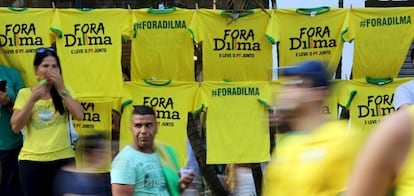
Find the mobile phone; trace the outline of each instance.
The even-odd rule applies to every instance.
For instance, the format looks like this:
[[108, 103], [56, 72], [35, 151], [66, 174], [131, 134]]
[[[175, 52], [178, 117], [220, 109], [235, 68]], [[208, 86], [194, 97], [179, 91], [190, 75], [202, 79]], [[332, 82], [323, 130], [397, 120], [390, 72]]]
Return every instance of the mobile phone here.
[[190, 168], [181, 168], [180, 171], [181, 176], [184, 176], [189, 175], [194, 172], [194, 170]]
[[0, 91], [5, 92], [6, 90], [7, 80], [0, 80]]

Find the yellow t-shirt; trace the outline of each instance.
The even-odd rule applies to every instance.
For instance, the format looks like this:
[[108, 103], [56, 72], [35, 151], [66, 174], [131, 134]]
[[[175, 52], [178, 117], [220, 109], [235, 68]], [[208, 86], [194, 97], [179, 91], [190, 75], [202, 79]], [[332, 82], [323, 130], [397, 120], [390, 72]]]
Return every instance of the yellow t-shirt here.
[[237, 82], [224, 82], [206, 81], [201, 84], [201, 88], [196, 102], [197, 112], [206, 111], [206, 130], [207, 164], [249, 163], [262, 162], [268, 161], [271, 158], [269, 152], [270, 148], [268, 112], [271, 106], [271, 98], [272, 92], [270, 82], [255, 81]]
[[122, 48], [122, 38], [128, 37], [132, 33], [133, 19], [132, 13], [125, 9], [101, 9], [91, 10], [69, 9], [57, 9], [54, 17], [52, 21], [51, 28], [57, 38], [56, 42], [57, 52], [60, 58], [63, 76], [66, 84], [71, 86], [78, 97], [95, 97], [99, 96], [106, 97], [119, 97], [121, 92], [123, 79], [122, 78], [121, 62]]
[[348, 125], [347, 121], [328, 121], [315, 128], [314, 130], [292, 131], [278, 136], [275, 149], [273, 152], [272, 159], [266, 167], [263, 185], [263, 196], [285, 195], [306, 196], [316, 195], [321, 196], [327, 196], [338, 195], [345, 190], [346, 185], [352, 165], [363, 141], [361, 137], [354, 130], [348, 130]]
[[265, 37], [265, 30], [270, 17], [269, 15], [260, 9], [250, 10], [240, 13], [233, 13], [222, 10], [200, 9], [194, 15], [190, 28], [195, 43], [202, 43], [203, 59], [203, 73], [204, 81], [221, 81], [225, 80], [234, 81], [271, 81], [272, 55], [272, 47]]
[[[67, 126], [68, 120], [67, 114], [61, 116], [55, 109], [52, 99], [37, 101], [33, 107], [30, 120], [25, 128], [25, 136], [24, 143], [18, 158], [19, 160], [42, 161], [50, 161], [74, 157], [75, 154], [70, 144], [69, 139]], [[14, 107], [14, 109], [21, 110], [30, 98], [32, 93], [30, 88], [24, 88], [19, 91]]]
[[322, 106], [321, 111], [323, 115], [327, 118], [333, 120], [338, 119], [339, 109], [338, 111], [339, 103], [338, 105], [339, 97], [340, 95], [342, 90], [342, 86], [345, 82], [342, 80], [331, 80], [330, 83], [329, 89], [329, 93], [325, 99]]
[[406, 55], [411, 45], [414, 35], [414, 21], [413, 23], [414, 10], [410, 7], [399, 7], [397, 8], [354, 8], [350, 9], [349, 22], [349, 28], [346, 34], [344, 34], [344, 39], [348, 41], [354, 41], [354, 52], [352, 74], [355, 79], [368, 77], [375, 78], [397, 77], [401, 67], [405, 61]]
[[341, 94], [339, 98], [339, 104], [349, 109], [350, 115], [351, 124], [359, 127], [367, 134], [378, 124], [382, 117], [391, 113], [394, 112], [393, 102], [395, 89], [400, 85], [411, 79], [407, 78], [395, 78], [391, 83], [379, 84], [372, 84], [367, 82], [366, 79], [356, 79], [347, 81], [345, 85], [342, 86]]
[[[83, 143], [82, 136], [98, 133], [102, 134], [106, 140], [105, 151], [102, 155], [99, 167], [97, 168], [96, 172], [109, 172], [109, 168], [112, 161], [112, 156], [111, 158], [112, 150], [111, 146], [112, 138], [112, 110], [116, 110], [119, 114], [124, 104], [120, 103], [121, 98], [97, 97], [95, 98], [80, 98], [78, 99], [83, 108], [84, 112], [84, 116], [83, 120], [73, 120], [74, 126], [76, 130], [80, 137], [79, 141], [77, 142], [77, 146], [82, 146]], [[77, 148], [76, 153], [76, 162], [78, 166], [82, 166], [85, 162], [86, 156], [89, 154], [86, 154]], [[127, 100], [122, 100], [123, 103], [127, 103]]]
[[161, 10], [157, 10], [149, 8], [133, 10], [137, 21], [135, 28], [135, 33], [131, 43], [131, 81], [138, 81], [144, 79], [170, 80], [191, 81], [195, 81], [194, 66], [194, 47], [190, 32], [188, 30], [190, 24], [195, 10], [175, 8]]
[[187, 126], [188, 112], [193, 111], [194, 99], [198, 90], [199, 83], [195, 82], [173, 81], [138, 81], [136, 82], [126, 82], [124, 85], [125, 90], [133, 97], [133, 103], [127, 106], [122, 114], [121, 120], [120, 141], [120, 150], [127, 145], [133, 142], [130, 129], [131, 125], [130, 122], [134, 104], [135, 105], [146, 105], [154, 108], [156, 115], [156, 120], [158, 123], [158, 132], [155, 139], [174, 147], [177, 152], [181, 165], [186, 165], [187, 160], [186, 151]]
[[273, 43], [278, 45], [278, 58], [280, 67], [293, 65], [305, 60], [321, 60], [327, 63], [328, 72], [332, 75], [335, 73], [342, 54], [343, 42], [341, 38], [343, 32], [347, 26], [347, 9], [324, 7], [317, 8], [283, 9], [276, 9], [272, 11], [272, 18], [268, 26], [266, 33], [269, 40]]
[[35, 49], [42, 47], [50, 47], [51, 45], [49, 25], [53, 14], [53, 9], [43, 8], [22, 8], [0, 7], [0, 13], [2, 20], [0, 20], [0, 64], [12, 67], [18, 70], [24, 82], [25, 86], [33, 86], [38, 82], [34, 72], [34, 68], [33, 63], [35, 55]]

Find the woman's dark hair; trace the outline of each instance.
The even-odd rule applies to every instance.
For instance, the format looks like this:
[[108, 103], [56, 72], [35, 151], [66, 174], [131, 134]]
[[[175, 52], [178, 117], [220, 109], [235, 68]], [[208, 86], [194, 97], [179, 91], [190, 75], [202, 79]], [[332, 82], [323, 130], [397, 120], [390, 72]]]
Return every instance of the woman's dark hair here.
[[[39, 48], [36, 50], [36, 54], [34, 60], [34, 65], [36, 68], [42, 63], [43, 59], [47, 57], [48, 56], [52, 56], [56, 58], [57, 64], [58, 65], [60, 74], [62, 75], [61, 68], [60, 60], [58, 56], [57, 55], [56, 50], [53, 48]], [[55, 86], [51, 86], [53, 87], [50, 90], [50, 91], [52, 98], [53, 103], [56, 111], [58, 111], [60, 115], [63, 115], [65, 112], [65, 108], [61, 97]]]

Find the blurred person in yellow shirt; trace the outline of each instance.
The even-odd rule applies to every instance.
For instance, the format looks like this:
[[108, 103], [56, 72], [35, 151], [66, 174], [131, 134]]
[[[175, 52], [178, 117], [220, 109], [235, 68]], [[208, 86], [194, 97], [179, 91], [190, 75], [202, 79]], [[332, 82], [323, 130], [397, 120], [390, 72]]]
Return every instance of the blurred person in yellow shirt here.
[[284, 195], [293, 195], [297, 196], [304, 195], [338, 195], [346, 190], [346, 183], [353, 163], [362, 140], [354, 130], [348, 128], [348, 122], [328, 119], [323, 115], [322, 108], [323, 102], [329, 91], [329, 77], [322, 61], [305, 61], [295, 66], [284, 67], [280, 70], [282, 74], [280, 90], [276, 96], [276, 110], [271, 118], [272, 123], [279, 125], [278, 131], [283, 133], [278, 134], [271, 161], [267, 164], [264, 177], [263, 196]]

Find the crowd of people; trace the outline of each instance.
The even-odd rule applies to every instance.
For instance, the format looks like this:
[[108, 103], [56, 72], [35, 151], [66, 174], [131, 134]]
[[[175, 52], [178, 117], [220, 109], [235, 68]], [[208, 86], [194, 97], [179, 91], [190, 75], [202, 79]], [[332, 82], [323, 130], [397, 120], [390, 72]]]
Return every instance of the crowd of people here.
[[[158, 130], [157, 119], [153, 108], [143, 105], [135, 106], [131, 115], [130, 131], [133, 142], [122, 149], [113, 160], [109, 173], [100, 173], [96, 170], [105, 158], [105, 147], [110, 145], [99, 133], [83, 136], [78, 149], [87, 155], [85, 163], [81, 166], [75, 164], [75, 152], [70, 143], [68, 133], [69, 118], [82, 120], [84, 113], [82, 106], [65, 86], [62, 74], [59, 58], [54, 48], [37, 48], [34, 60], [34, 73], [39, 81], [37, 85], [30, 87], [25, 87], [17, 70], [4, 66], [0, 66], [0, 75], [4, 88], [0, 86], [0, 123], [0, 195], [21, 196], [61, 196], [70, 194], [81, 195], [121, 196], [126, 195], [181, 195], [196, 179], [201, 178], [199, 170], [183, 172], [173, 147], [154, 140]], [[410, 145], [414, 139], [412, 119], [414, 115], [412, 96], [405, 96], [407, 100], [399, 92], [402, 88], [410, 92], [410, 87], [400, 87], [395, 94], [397, 102], [397, 111], [385, 117], [367, 138], [355, 127], [349, 126], [348, 121], [326, 119], [321, 112], [322, 105], [330, 90], [330, 80], [322, 62], [318, 61], [305, 61], [296, 65], [280, 69], [281, 77], [281, 87], [275, 101], [275, 111], [271, 113], [270, 120], [278, 129], [276, 146], [272, 153], [272, 159], [264, 165], [263, 188], [260, 195], [348, 195], [352, 196], [385, 195], [391, 191], [397, 196], [414, 194], [414, 166], [414, 145]], [[255, 195], [258, 189], [255, 189], [248, 164], [231, 165], [234, 184], [230, 184], [233, 195]]]

